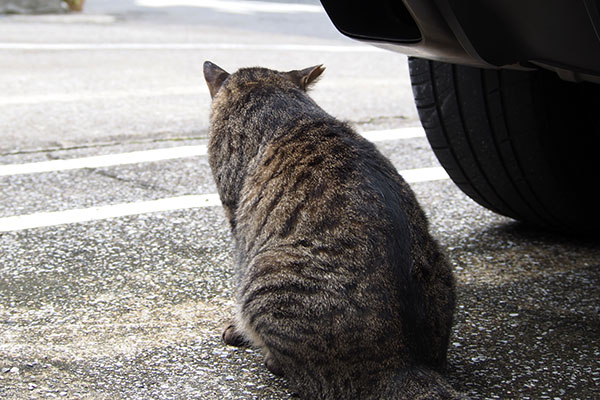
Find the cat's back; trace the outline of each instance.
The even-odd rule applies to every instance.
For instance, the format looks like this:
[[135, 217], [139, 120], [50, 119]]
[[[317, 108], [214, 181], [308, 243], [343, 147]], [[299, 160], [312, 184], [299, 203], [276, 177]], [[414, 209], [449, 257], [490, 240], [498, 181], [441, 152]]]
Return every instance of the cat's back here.
[[[391, 251], [404, 250], [408, 253], [409, 232], [404, 229], [397, 229], [409, 225], [408, 214], [416, 205], [413, 194], [388, 160], [381, 156], [373, 144], [367, 141], [345, 124], [330, 117], [309, 115], [283, 128], [262, 149], [252, 163], [241, 192], [236, 235], [255, 239], [245, 242], [245, 250], [249, 255], [271, 245], [279, 246], [307, 239], [317, 242], [332, 241], [340, 245], [345, 257], [354, 258], [352, 254], [353, 245], [361, 245], [360, 251], [367, 255], [378, 251], [380, 258]], [[385, 248], [387, 240], [376, 241], [383, 238], [393, 238], [393, 248]]]

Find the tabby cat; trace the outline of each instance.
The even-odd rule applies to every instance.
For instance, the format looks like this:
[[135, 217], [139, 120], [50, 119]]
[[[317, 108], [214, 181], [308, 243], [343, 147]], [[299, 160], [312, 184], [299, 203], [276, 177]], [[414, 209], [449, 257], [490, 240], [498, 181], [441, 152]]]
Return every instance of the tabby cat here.
[[428, 223], [410, 188], [392, 165], [376, 148], [347, 125], [327, 114], [307, 95], [307, 90], [324, 71], [322, 65], [285, 73], [262, 68], [248, 68], [229, 74], [211, 62], [204, 62], [204, 74], [212, 99], [208, 152], [211, 168], [234, 240], [237, 285], [235, 318], [223, 333], [224, 342], [236, 346], [252, 345], [263, 349], [267, 368], [275, 374], [285, 376], [302, 399], [456, 399], [461, 398], [437, 373], [444, 370], [455, 301], [454, 282], [451, 268], [428, 231]]

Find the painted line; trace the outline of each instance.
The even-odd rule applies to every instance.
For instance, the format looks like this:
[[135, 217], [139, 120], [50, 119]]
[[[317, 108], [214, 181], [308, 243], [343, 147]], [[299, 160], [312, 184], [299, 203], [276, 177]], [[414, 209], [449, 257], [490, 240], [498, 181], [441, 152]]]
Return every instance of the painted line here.
[[93, 221], [156, 212], [179, 210], [202, 207], [220, 206], [221, 202], [217, 194], [210, 194], [206, 195], [191, 195], [168, 198], [150, 201], [126, 203], [81, 209], [77, 209], [54, 212], [42, 212], [33, 214], [0, 218], [0, 232], [15, 231], [19, 230], [52, 226]]
[[252, 51], [296, 51], [338, 53], [348, 52], [351, 53], [360, 53], [383, 52], [386, 51], [372, 46], [342, 45], [317, 45], [295, 44], [251, 44], [229, 43], [95, 43], [91, 42], [85, 43], [0, 43], [0, 50], [24, 50], [47, 51], [86, 51], [109, 50], [229, 50]]
[[409, 183], [425, 182], [430, 181], [443, 180], [450, 179], [443, 167], [430, 167], [428, 168], [420, 168], [416, 169], [404, 170], [399, 171], [400, 175]]
[[370, 141], [375, 142], [394, 140], [398, 140], [415, 138], [420, 137], [425, 137], [425, 133], [423, 127], [408, 127], [406, 128], [393, 129], [387, 130], [383, 130], [362, 132], [361, 135]]
[[300, 12], [309, 13], [324, 13], [324, 9], [319, 5], [287, 3], [256, 1], [213, 0], [135, 0], [136, 5], [147, 7], [168, 7], [181, 6], [207, 8], [213, 9], [219, 11], [240, 14], [247, 14], [259, 12], [266, 13], [296, 13]]
[[[11, 176], [37, 173], [54, 172], [86, 168], [98, 168], [140, 163], [162, 161], [166, 160], [207, 155], [207, 145], [197, 145], [195, 146], [184, 146], [114, 154], [62, 160], [55, 160], [22, 164], [16, 164], [0, 165], [0, 176]], [[425, 136], [424, 131], [420, 127], [363, 132], [362, 135], [369, 140], [376, 142], [388, 140], [398, 140]]]
[[[76, 209], [53, 212], [43, 212], [25, 215], [0, 218], [0, 232], [4, 232], [77, 223], [87, 222], [150, 213], [208, 207], [220, 206], [221, 204], [218, 194], [206, 194], [204, 195], [188, 195], [149, 201], [126, 203], [80, 209]], [[398, 171], [408, 183], [413, 183], [449, 179], [442, 167], [433, 167]]]
[[198, 145], [196, 146], [184, 146], [149, 150], [89, 157], [63, 160], [56, 160], [23, 164], [0, 165], [0, 176], [6, 176], [59, 171], [86, 168], [97, 168], [138, 163], [159, 161], [173, 159], [206, 155], [207, 151], [207, 145]]
[[55, 93], [44, 95], [12, 95], [4, 97], [0, 97], [0, 106], [17, 105], [29, 105], [49, 103], [79, 102], [90, 101], [104, 101], [134, 98], [153, 98], [161, 96], [185, 96], [192, 95], [196, 96], [209, 93], [206, 85], [199, 85], [201, 86], [189, 87], [158, 88], [149, 90], [123, 91], [104, 91], [82, 92], [70, 94], [71, 93]]

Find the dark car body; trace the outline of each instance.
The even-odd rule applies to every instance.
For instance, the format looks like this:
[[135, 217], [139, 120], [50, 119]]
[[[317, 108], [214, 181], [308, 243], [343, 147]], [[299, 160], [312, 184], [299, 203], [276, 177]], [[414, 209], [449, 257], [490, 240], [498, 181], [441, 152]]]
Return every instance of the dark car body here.
[[600, 214], [594, 183], [600, 171], [597, 160], [600, 151], [600, 0], [320, 0], [334, 25], [347, 36], [411, 56], [408, 61], [412, 90], [420, 120], [432, 149], [454, 183], [477, 203], [493, 211], [530, 225], [575, 234], [597, 234]]
[[557, 72], [564, 79], [574, 81], [586, 80], [600, 83], [600, 2], [595, 0], [350, 0], [320, 0], [335, 26], [345, 35], [412, 56], [451, 63], [484, 68], [506, 68], [528, 70], [543, 68]]

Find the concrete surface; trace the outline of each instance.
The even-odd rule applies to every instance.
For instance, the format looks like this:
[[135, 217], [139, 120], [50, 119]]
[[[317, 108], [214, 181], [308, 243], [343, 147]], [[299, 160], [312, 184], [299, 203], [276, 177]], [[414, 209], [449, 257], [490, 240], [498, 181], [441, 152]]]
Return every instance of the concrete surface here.
[[[264, 369], [259, 351], [229, 348], [220, 341], [220, 329], [231, 314], [232, 272], [229, 234], [221, 207], [197, 207], [0, 233], [0, 399], [76, 398], [97, 399], [290, 399], [285, 381], [274, 377]], [[201, 74], [201, 63], [207, 58], [230, 70], [251, 64], [289, 69], [324, 63], [328, 70], [312, 94], [325, 109], [365, 131], [418, 125], [402, 55], [369, 50], [338, 35], [322, 13], [249, 12], [243, 14], [203, 7], [151, 7], [135, 1], [89, 0], [82, 15], [0, 17], [0, 106], [0, 165], [86, 157], [206, 143], [209, 98]], [[474, 399], [600, 399], [600, 246], [596, 239], [574, 238], [532, 230], [476, 206], [447, 179], [412, 184], [454, 267], [458, 283], [459, 299], [450, 353], [449, 381]], [[0, 176], [0, 230], [7, 217], [136, 202], [215, 192], [205, 155], [160, 161], [39, 173]], [[382, 150], [400, 170], [439, 166], [424, 137], [377, 142]], [[216, 44], [245, 44], [236, 48]]]
[[5, 13], [22, 13], [26, 14], [47, 13], [56, 13], [63, 12], [62, 0], [0, 0], [0, 14]]

